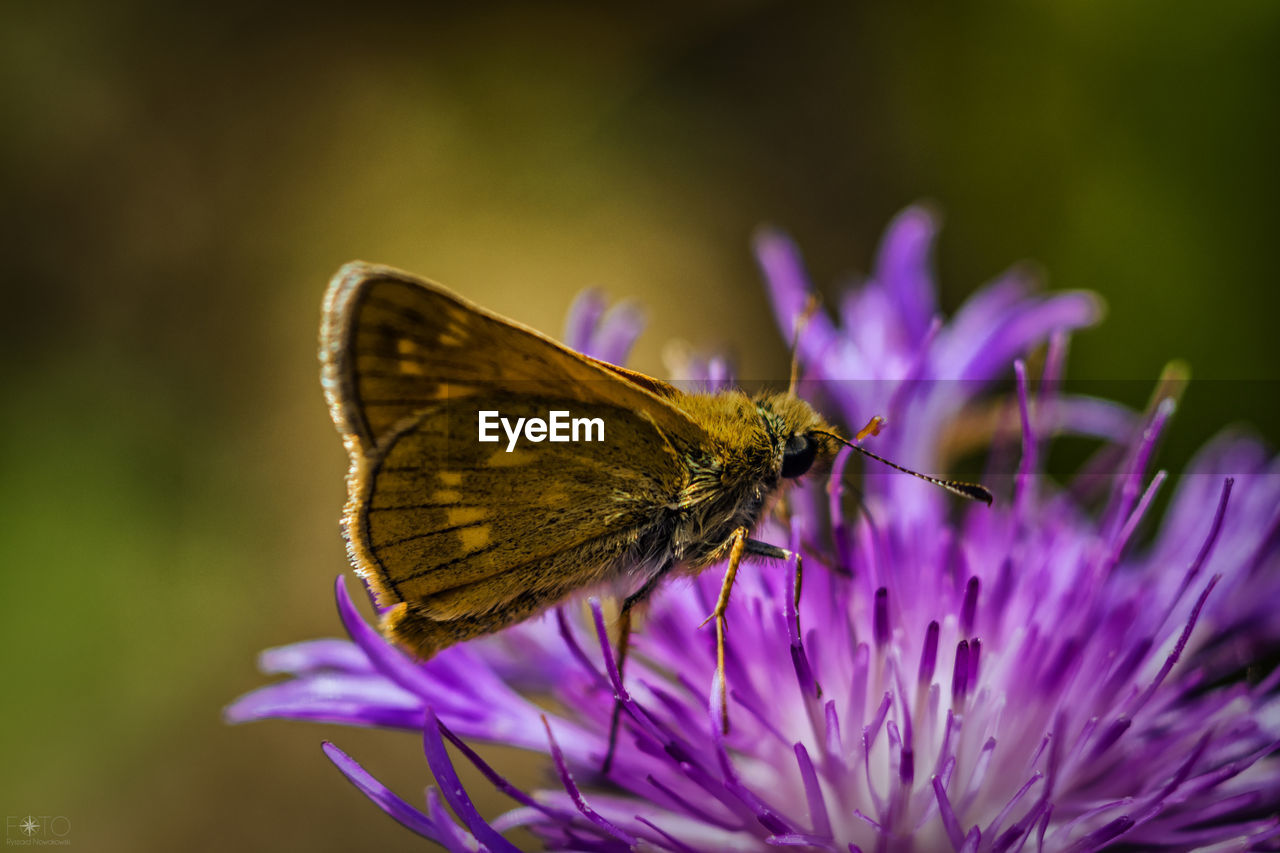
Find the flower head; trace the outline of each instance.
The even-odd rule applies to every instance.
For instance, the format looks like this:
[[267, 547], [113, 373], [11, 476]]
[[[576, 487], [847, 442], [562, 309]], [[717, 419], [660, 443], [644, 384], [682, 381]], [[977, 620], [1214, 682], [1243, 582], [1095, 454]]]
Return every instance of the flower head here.
[[[1098, 319], [1098, 302], [1084, 292], [1041, 295], [1016, 271], [975, 293], [949, 323], [938, 318], [928, 262], [936, 225], [928, 211], [911, 208], [891, 224], [871, 279], [849, 293], [833, 318], [818, 312], [799, 339], [805, 391], [848, 426], [882, 413], [890, 423], [874, 449], [908, 466], [937, 471], [947, 451], [943, 443], [999, 383], [1012, 378], [1016, 389], [1014, 474], [985, 479], [1001, 493], [995, 507], [963, 506], [928, 485], [886, 470], [866, 472], [857, 508], [847, 508], [839, 487], [849, 452], [838, 458], [828, 489], [815, 481], [789, 495], [789, 522], [770, 520], [753, 535], [804, 555], [804, 590], [799, 614], [791, 602], [796, 565], [752, 564], [739, 573], [728, 615], [729, 734], [721, 734], [714, 679], [715, 633], [698, 628], [715, 604], [720, 572], [671, 583], [655, 597], [634, 642], [624, 684], [618, 674], [606, 618], [595, 600], [416, 662], [385, 642], [358, 612], [340, 578], [335, 593], [348, 640], [315, 640], [264, 652], [262, 670], [291, 677], [244, 696], [227, 710], [233, 721], [277, 716], [417, 731], [437, 786], [419, 806], [399, 798], [333, 744], [324, 751], [358, 788], [404, 826], [453, 850], [515, 850], [502, 832], [524, 825], [555, 850], [765, 850], [784, 845], [823, 850], [1096, 850], [1115, 842], [1135, 849], [1262, 845], [1279, 836], [1280, 669], [1259, 681], [1239, 679], [1239, 669], [1280, 642], [1280, 468], [1251, 438], [1224, 435], [1192, 461], [1151, 544], [1138, 549], [1134, 535], [1166, 477], [1147, 473], [1149, 456], [1173, 409], [1161, 395], [1146, 414], [1060, 390], [1068, 332]], [[1064, 432], [1093, 436], [1118, 462], [1096, 507], [1041, 474], [1049, 439]], [[573, 309], [569, 345], [620, 362], [640, 328], [634, 317], [587, 296]], [[789, 336], [810, 290], [795, 248], [778, 234], [764, 233], [757, 249], [784, 334]], [[546, 755], [560, 784], [533, 792], [518, 791], [469, 749], [468, 740], [510, 744]], [[456, 776], [444, 743], [450, 741], [515, 803], [492, 823], [478, 813]], [[600, 775], [616, 697], [623, 703], [621, 734], [609, 776]], [[1023, 358], [1047, 346], [1034, 394]], [[548, 693], [562, 711], [551, 713], [525, 697]]]

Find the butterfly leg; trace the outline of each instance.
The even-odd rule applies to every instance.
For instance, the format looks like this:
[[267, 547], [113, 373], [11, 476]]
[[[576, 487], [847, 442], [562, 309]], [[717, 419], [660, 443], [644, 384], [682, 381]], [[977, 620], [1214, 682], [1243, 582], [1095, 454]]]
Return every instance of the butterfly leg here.
[[[751, 556], [763, 557], [771, 559], [786, 560], [794, 557], [796, 570], [793, 592], [793, 600], [796, 617], [796, 628], [797, 636], [801, 636], [800, 613], [800, 603], [802, 587], [803, 572], [802, 568], [803, 564], [801, 554], [749, 538], [746, 543], [746, 553]], [[821, 691], [820, 684], [817, 689], [820, 697]]]
[[725, 668], [725, 656], [726, 614], [731, 590], [740, 564], [749, 541], [746, 528], [740, 527], [733, 532], [729, 541], [729, 563], [714, 611], [702, 624], [714, 620], [716, 628], [716, 672], [719, 683], [722, 731], [727, 733], [729, 728], [727, 698], [727, 684]]
[[793, 592], [793, 599], [797, 617], [797, 628], [799, 628], [799, 608], [802, 586], [802, 559], [799, 553], [788, 550], [753, 539], [747, 539], [745, 546], [746, 555], [781, 560], [787, 560], [794, 556], [796, 563], [796, 574]]
[[796, 560], [796, 576], [793, 593], [797, 617], [797, 630], [799, 626], [799, 605], [802, 586], [802, 563], [800, 554], [747, 537], [745, 528], [738, 528], [731, 537], [729, 564], [714, 612], [702, 625], [715, 619], [717, 635], [717, 676], [719, 680], [723, 731], [728, 732], [727, 680], [725, 669], [726, 615], [730, 594], [741, 560], [747, 555], [772, 559], [786, 560], [794, 555]]
[[[617, 662], [619, 681], [623, 680], [626, 660], [629, 649], [632, 621], [631, 613], [634, 608], [647, 600], [671, 568], [668, 564], [649, 577], [641, 588], [627, 597], [620, 608]], [[611, 719], [607, 751], [602, 767], [602, 774], [608, 775], [615, 752], [623, 704], [621, 697], [616, 697]]]

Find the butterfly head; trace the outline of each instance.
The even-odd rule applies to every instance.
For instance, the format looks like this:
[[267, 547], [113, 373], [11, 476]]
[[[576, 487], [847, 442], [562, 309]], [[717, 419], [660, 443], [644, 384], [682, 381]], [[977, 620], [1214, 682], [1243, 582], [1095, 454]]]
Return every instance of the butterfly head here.
[[765, 420], [778, 457], [778, 478], [789, 479], [802, 476], [817, 462], [829, 462], [843, 445], [900, 472], [931, 483], [964, 498], [991, 505], [994, 499], [990, 491], [980, 484], [935, 477], [906, 468], [861, 446], [862, 439], [879, 433], [886, 421], [880, 416], [873, 417], [851, 440], [840, 436], [809, 404], [789, 393], [768, 395], [757, 399], [757, 406]]
[[757, 405], [780, 452], [779, 477], [793, 480], [805, 474], [816, 464], [829, 462], [839, 449], [839, 443], [832, 437], [833, 427], [805, 401], [789, 393], [775, 393], [758, 398]]

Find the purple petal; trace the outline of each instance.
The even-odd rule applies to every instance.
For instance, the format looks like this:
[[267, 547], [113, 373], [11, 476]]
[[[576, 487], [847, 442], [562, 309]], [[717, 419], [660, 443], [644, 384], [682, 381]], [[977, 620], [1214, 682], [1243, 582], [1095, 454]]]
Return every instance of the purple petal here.
[[917, 341], [923, 338], [936, 312], [936, 295], [930, 267], [930, 255], [937, 228], [935, 217], [924, 207], [911, 207], [899, 214], [890, 224], [882, 241], [876, 263], [874, 277], [877, 283], [885, 287], [896, 305], [898, 314], [910, 341]]
[[613, 306], [605, 315], [592, 336], [588, 353], [606, 362], [620, 365], [625, 363], [634, 344], [644, 327], [645, 321], [640, 311], [634, 307], [624, 303]]
[[606, 299], [600, 291], [593, 289], [588, 289], [580, 292], [569, 309], [563, 339], [566, 346], [580, 352], [587, 352], [591, 346], [594, 332], [606, 308]]
[[635, 844], [634, 838], [614, 825], [588, 806], [570, 773], [563, 754], [552, 733], [550, 725], [544, 716], [543, 721], [545, 727], [551, 755], [561, 782], [579, 812], [595, 825], [617, 839], [630, 846]]
[[794, 749], [809, 807], [811, 821], [813, 828], [813, 835], [830, 840], [832, 833], [832, 827], [823, 797], [821, 785], [812, 762], [807, 751], [801, 743], [795, 743]]
[[440, 734], [442, 727], [432, 712], [428, 708], [423, 729], [423, 745], [427, 760], [440, 788], [442, 795], [454, 812], [474, 835], [476, 839], [492, 851], [503, 851], [507, 853], [518, 853], [518, 849], [500, 834], [482, 818], [472, 803], [456, 774]]
[[259, 656], [259, 669], [265, 674], [305, 675], [318, 671], [329, 670], [365, 674], [372, 671], [368, 657], [357, 647], [347, 640], [331, 639], [318, 639], [265, 650]]
[[[754, 239], [756, 255], [770, 292], [784, 340], [790, 342], [794, 334], [797, 320], [805, 310], [811, 290], [799, 253], [794, 244], [779, 232], [763, 228]], [[809, 320], [800, 339], [801, 350], [812, 360], [834, 343], [836, 329], [820, 308]]]
[[475, 853], [475, 839], [460, 833], [455, 826], [445, 826], [410, 805], [379, 782], [339, 748], [326, 741], [322, 744], [325, 754], [356, 787], [385, 812], [407, 828], [458, 853]]
[[357, 611], [346, 590], [344, 577], [340, 574], [335, 581], [335, 594], [340, 617], [347, 632], [378, 670], [406, 691], [418, 695], [427, 695], [430, 684], [422, 672], [406, 655], [385, 641], [379, 633], [369, 627]]
[[1058, 294], [1044, 299], [1036, 304], [1021, 309], [998, 325], [973, 349], [958, 377], [968, 381], [989, 381], [1002, 375], [1014, 357], [1025, 354], [1033, 345], [1047, 338], [1053, 333], [1093, 325], [1101, 316], [1101, 307], [1096, 297], [1088, 292]]
[[233, 723], [272, 718], [283, 718], [342, 724], [417, 730], [421, 726], [422, 703], [420, 698], [375, 675], [321, 675], [267, 686], [243, 696], [225, 710], [226, 719]]

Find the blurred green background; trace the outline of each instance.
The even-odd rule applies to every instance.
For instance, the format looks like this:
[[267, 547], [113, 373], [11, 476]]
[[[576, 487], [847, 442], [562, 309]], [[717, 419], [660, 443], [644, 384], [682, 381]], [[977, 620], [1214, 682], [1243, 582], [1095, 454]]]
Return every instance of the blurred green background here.
[[314, 351], [320, 298], [331, 272], [352, 257], [388, 263], [429, 276], [500, 312], [557, 335], [572, 295], [590, 284], [649, 306], [650, 323], [632, 365], [661, 374], [660, 345], [673, 337], [734, 353], [745, 376], [785, 376], [785, 360], [748, 247], [752, 229], [767, 221], [791, 231], [828, 295], [845, 275], [868, 269], [885, 222], [906, 204], [929, 198], [946, 216], [937, 260], [946, 308], [1017, 259], [1037, 260], [1052, 287], [1096, 288], [1111, 306], [1106, 324], [1074, 339], [1072, 377], [1132, 380], [1137, 403], [1169, 356], [1187, 358], [1197, 378], [1161, 460], [1175, 469], [1224, 421], [1244, 419], [1276, 438], [1277, 182], [1280, 4], [1057, 3], [647, 3], [643, 12], [587, 4], [366, 6], [358, 16], [316, 4], [6, 3], [0, 30], [4, 283], [0, 352], [5, 366], [0, 587], [0, 813], [66, 816], [73, 850], [410, 849], [418, 840], [375, 810], [321, 756], [320, 737], [330, 737], [412, 801], [429, 779], [414, 737], [274, 722], [227, 728], [220, 708], [264, 680], [253, 667], [259, 648], [337, 632], [330, 582], [346, 566], [337, 528], [346, 459], [323, 406]]

